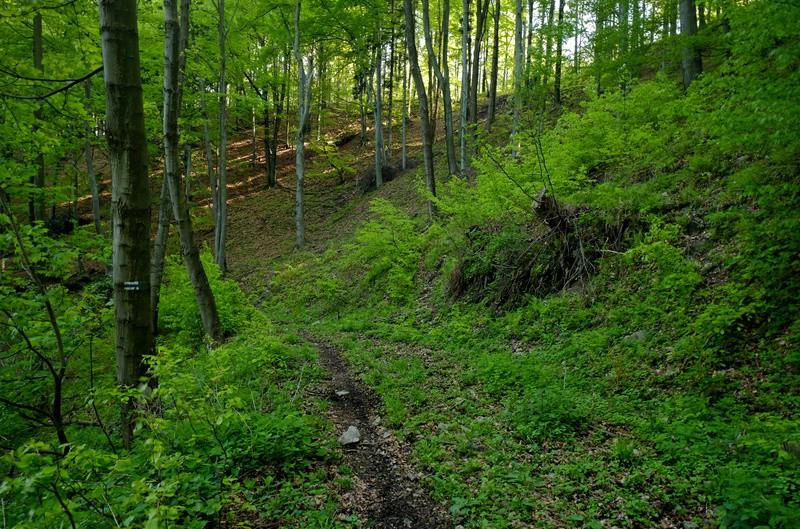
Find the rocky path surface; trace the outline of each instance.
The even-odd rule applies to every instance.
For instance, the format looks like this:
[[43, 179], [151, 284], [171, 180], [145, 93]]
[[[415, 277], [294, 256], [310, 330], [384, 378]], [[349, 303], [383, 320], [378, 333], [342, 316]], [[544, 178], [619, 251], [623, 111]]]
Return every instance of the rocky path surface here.
[[343, 514], [356, 514], [366, 527], [381, 529], [447, 529], [451, 527], [445, 508], [432, 500], [420, 484], [420, 475], [409, 462], [409, 448], [401, 443], [381, 424], [379, 399], [371, 390], [352, 375], [348, 365], [336, 348], [325, 342], [306, 336], [308, 340], [319, 348], [320, 363], [331, 374], [324, 389], [331, 403], [330, 416], [343, 447], [345, 463], [353, 470], [353, 488], [342, 496]]

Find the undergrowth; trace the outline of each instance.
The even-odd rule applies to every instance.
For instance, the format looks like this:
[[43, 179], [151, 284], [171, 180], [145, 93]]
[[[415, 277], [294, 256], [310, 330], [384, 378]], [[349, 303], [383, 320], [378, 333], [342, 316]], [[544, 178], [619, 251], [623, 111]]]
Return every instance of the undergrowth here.
[[[408, 216], [389, 201], [373, 200], [373, 218], [348, 246], [297, 260], [274, 276], [270, 310], [283, 311], [344, 347], [350, 361], [382, 398], [387, 422], [409, 442], [434, 494], [464, 527], [655, 527], [790, 528], [800, 526], [800, 322], [800, 237], [800, 145], [794, 125], [800, 109], [796, 27], [797, 10], [761, 2], [736, 12], [736, 23], [749, 30], [734, 36], [727, 63], [698, 80], [685, 95], [674, 82], [662, 76], [588, 99], [578, 111], [565, 113], [551, 130], [523, 135], [517, 160], [487, 144], [473, 164], [479, 174], [473, 187], [456, 178], [442, 185], [436, 203], [440, 216], [432, 225]], [[580, 280], [543, 285], [556, 253], [541, 243], [548, 229], [534, 213], [534, 199], [542, 187], [577, 214], [578, 226], [593, 226], [576, 239], [592, 257]], [[760, 115], [764, 126], [752, 127], [752, 114]], [[776, 35], [766, 30], [779, 17]], [[503, 303], [512, 287], [514, 303]]]

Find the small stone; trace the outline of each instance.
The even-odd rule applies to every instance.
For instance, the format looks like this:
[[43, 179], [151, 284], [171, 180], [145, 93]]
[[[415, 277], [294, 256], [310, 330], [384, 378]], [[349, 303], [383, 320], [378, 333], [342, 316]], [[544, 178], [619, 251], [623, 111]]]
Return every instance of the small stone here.
[[345, 396], [349, 395], [350, 392], [346, 390], [337, 390], [336, 389], [335, 394], [338, 398], [346, 397]]
[[648, 337], [648, 332], [644, 330], [640, 330], [626, 336], [624, 341], [631, 342], [636, 342], [640, 343], [645, 341]]
[[347, 429], [339, 438], [339, 443], [345, 446], [353, 445], [359, 443], [361, 439], [360, 433], [357, 427], [351, 425]]
[[684, 523], [683, 521], [683, 529], [697, 529], [699, 528], [698, 524], [689, 521], [685, 521]]

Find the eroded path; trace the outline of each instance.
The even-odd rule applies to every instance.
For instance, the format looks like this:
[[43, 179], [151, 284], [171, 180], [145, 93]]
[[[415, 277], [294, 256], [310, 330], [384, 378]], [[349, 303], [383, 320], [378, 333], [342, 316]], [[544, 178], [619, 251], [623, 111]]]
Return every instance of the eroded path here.
[[305, 337], [319, 349], [320, 363], [331, 374], [324, 389], [331, 403], [330, 418], [335, 425], [337, 437], [350, 426], [355, 426], [360, 432], [361, 442], [343, 448], [345, 463], [353, 470], [353, 488], [342, 497], [341, 507], [344, 514], [355, 514], [369, 527], [379, 529], [446, 529], [451, 527], [446, 511], [443, 506], [433, 501], [420, 484], [420, 475], [410, 463], [408, 447], [401, 443], [381, 424], [379, 399], [371, 390], [352, 375], [348, 365], [336, 348], [311, 336]]

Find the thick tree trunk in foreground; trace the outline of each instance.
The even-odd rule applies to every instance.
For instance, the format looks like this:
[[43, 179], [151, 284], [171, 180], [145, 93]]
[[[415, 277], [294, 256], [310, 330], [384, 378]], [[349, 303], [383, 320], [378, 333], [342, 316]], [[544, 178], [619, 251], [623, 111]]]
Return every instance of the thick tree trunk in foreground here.
[[[99, 4], [106, 97], [106, 124], [112, 175], [112, 241], [115, 324], [115, 343], [118, 383], [125, 388], [135, 387], [147, 372], [143, 357], [153, 351], [153, 342], [150, 297], [150, 196], [139, 55], [136, 0], [101, 0]], [[134, 422], [131, 414], [131, 401], [125, 400], [122, 405], [122, 433], [124, 445], [131, 446]]]
[[[404, 0], [405, 26], [406, 43], [408, 51], [408, 61], [418, 96], [420, 117], [423, 140], [423, 153], [427, 191], [433, 196], [436, 197], [432, 143], [433, 145], [433, 138], [428, 107], [428, 100], [419, 64], [416, 43], [415, 18], [413, 0]], [[435, 215], [434, 203], [429, 198], [428, 203], [428, 211], [431, 218]]]
[[165, 161], [164, 166], [164, 177], [167, 183], [173, 211], [177, 226], [184, 260], [194, 291], [205, 333], [213, 340], [218, 342], [221, 338], [221, 330], [215, 300], [195, 242], [188, 205], [179, 182], [179, 147], [178, 121], [179, 101], [179, 59], [181, 52], [179, 48], [179, 27], [175, 0], [164, 0], [165, 35], [163, 124]]

